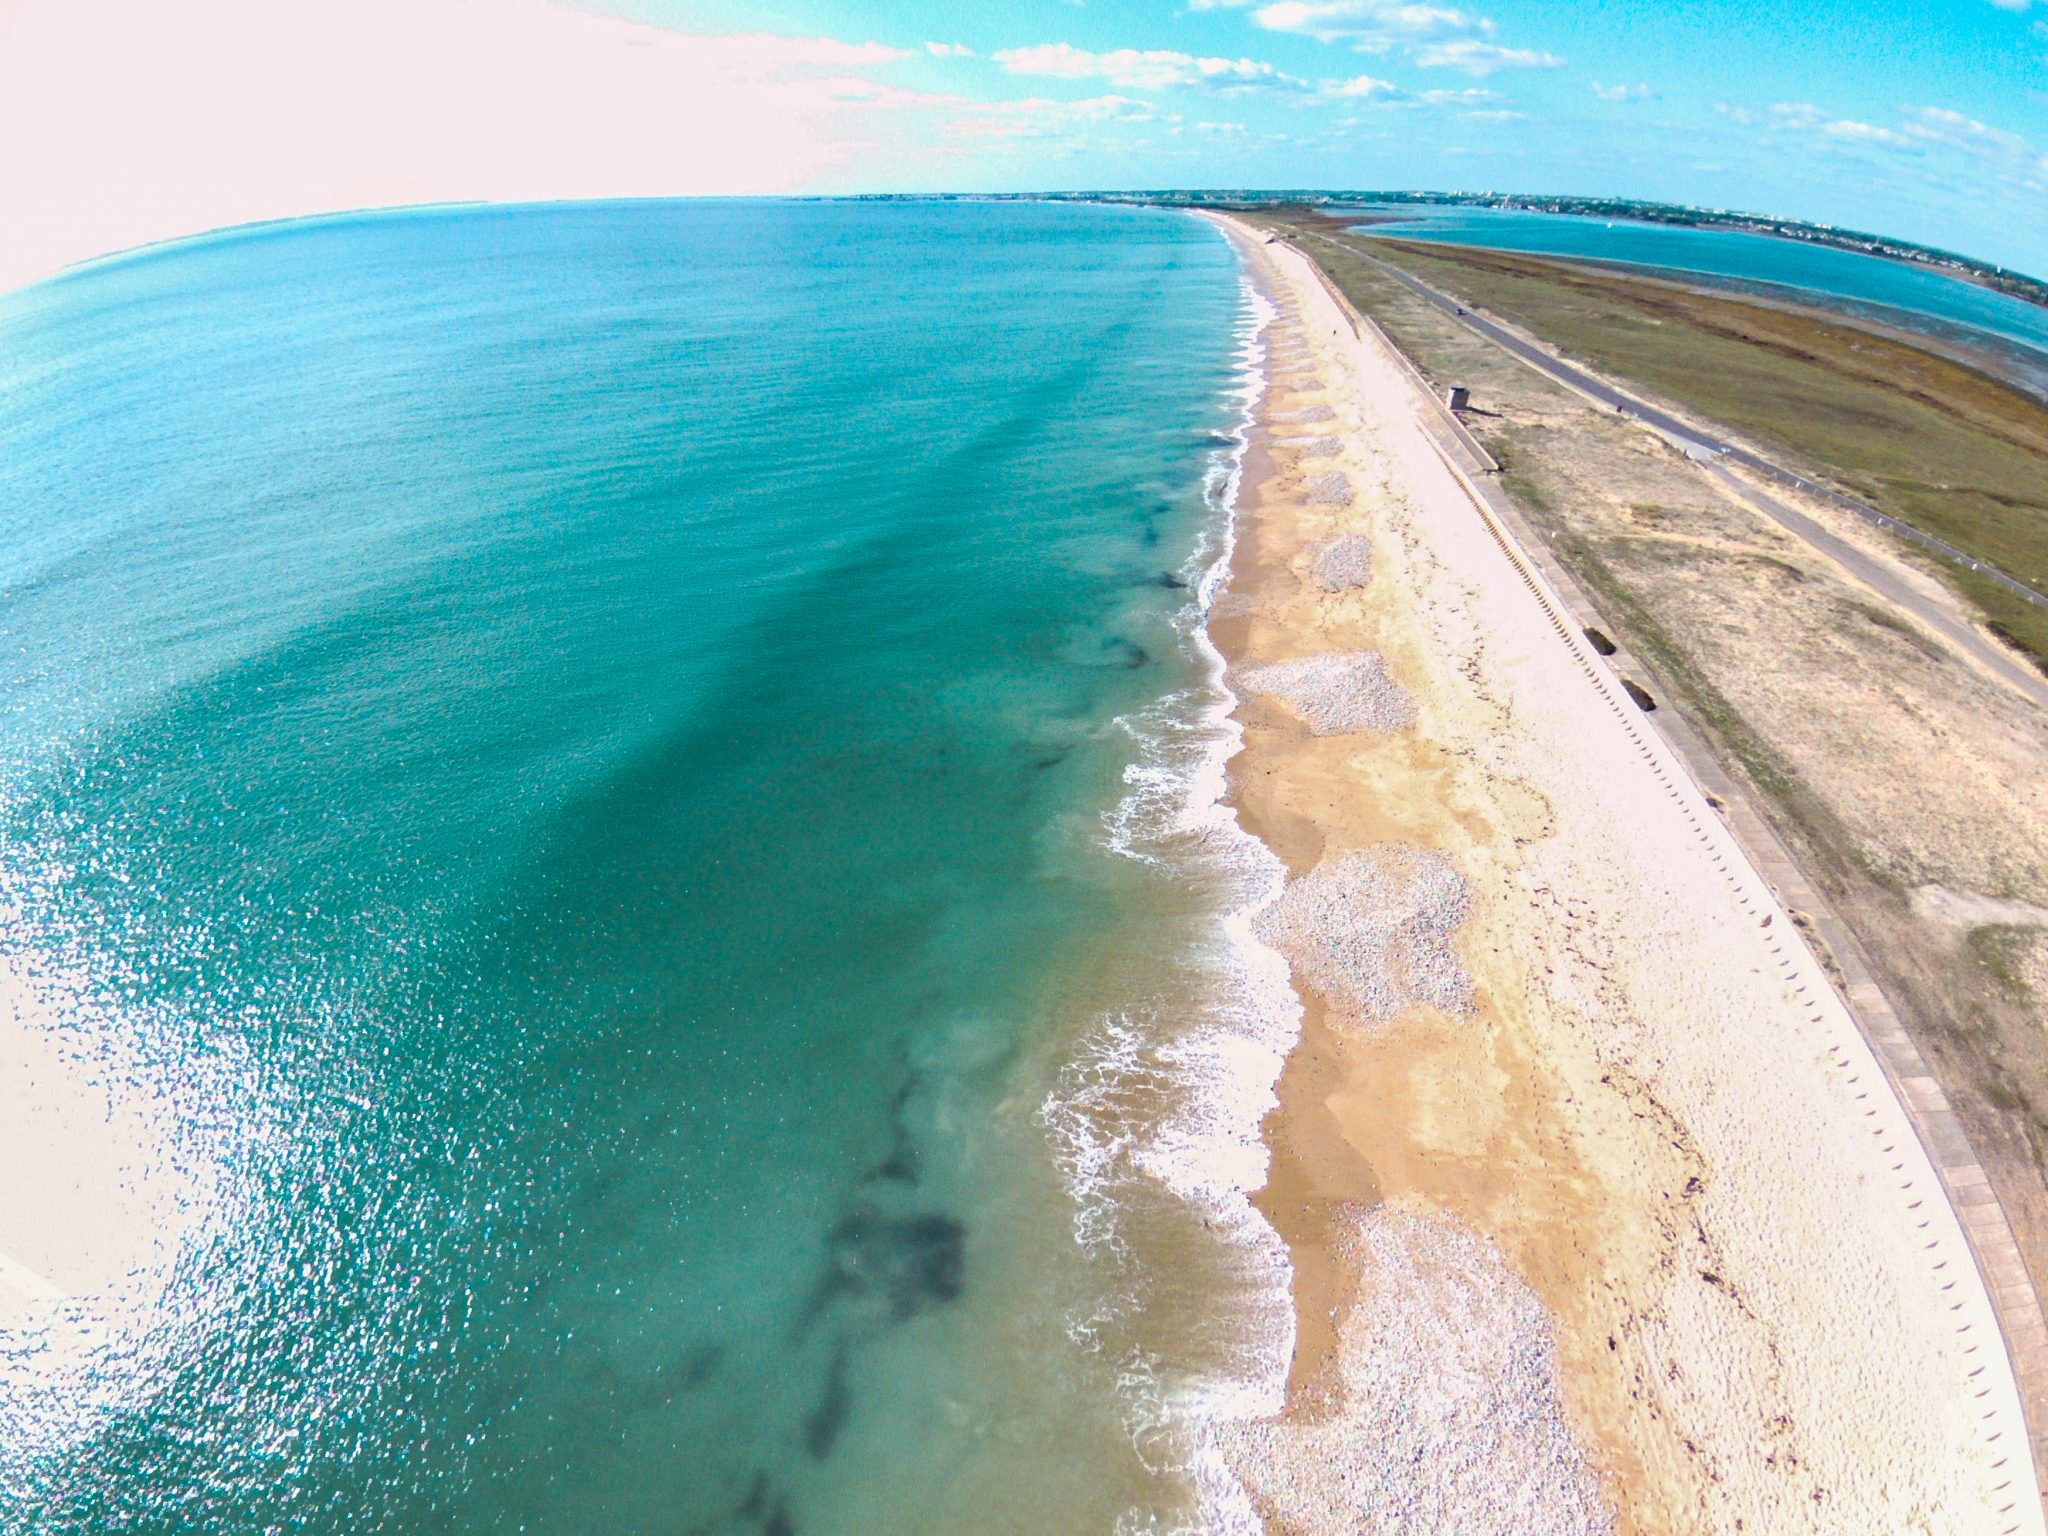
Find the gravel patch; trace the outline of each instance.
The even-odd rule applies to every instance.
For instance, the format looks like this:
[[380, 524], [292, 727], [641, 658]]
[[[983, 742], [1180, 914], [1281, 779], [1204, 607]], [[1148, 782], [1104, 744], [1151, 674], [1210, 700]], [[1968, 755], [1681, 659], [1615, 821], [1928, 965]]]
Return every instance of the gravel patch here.
[[1306, 423], [1323, 421], [1333, 419], [1335, 413], [1329, 404], [1320, 404], [1288, 411], [1272, 412], [1268, 418], [1269, 421], [1279, 423]]
[[1328, 540], [1317, 549], [1310, 567], [1311, 579], [1325, 591], [1340, 592], [1365, 587], [1370, 581], [1372, 565], [1372, 542], [1364, 535], [1348, 534]]
[[1248, 689], [1283, 700], [1306, 721], [1316, 736], [1340, 735], [1369, 730], [1394, 730], [1414, 724], [1416, 708], [1407, 692], [1387, 674], [1382, 657], [1375, 651], [1329, 653], [1246, 669], [1239, 678]]
[[1306, 457], [1323, 457], [1335, 455], [1342, 450], [1341, 440], [1334, 436], [1313, 436], [1279, 440], [1288, 450]]
[[1468, 1012], [1472, 1002], [1471, 980], [1455, 950], [1454, 939], [1470, 908], [1466, 883], [1440, 853], [1391, 846], [1340, 856], [1289, 882], [1278, 900], [1257, 919], [1258, 935], [1288, 957], [1299, 977], [1326, 998], [1333, 1020], [1363, 1030], [1382, 1024], [1418, 1002], [1455, 1014]]
[[1553, 1329], [1540, 1301], [1488, 1242], [1443, 1216], [1420, 1217], [1383, 1206], [1356, 1215], [1337, 1248], [1364, 1280], [1357, 1303], [1341, 1325], [1332, 1379], [1321, 1384], [1327, 1408], [1231, 1431], [1228, 1451], [1258, 1502], [1284, 1529], [1473, 1536], [1598, 1536], [1613, 1529], [1595, 1477], [1563, 1416]]
[[1305, 483], [1305, 499], [1311, 505], [1340, 507], [1349, 506], [1353, 499], [1353, 489], [1347, 476], [1340, 472], [1332, 471], [1308, 477]]

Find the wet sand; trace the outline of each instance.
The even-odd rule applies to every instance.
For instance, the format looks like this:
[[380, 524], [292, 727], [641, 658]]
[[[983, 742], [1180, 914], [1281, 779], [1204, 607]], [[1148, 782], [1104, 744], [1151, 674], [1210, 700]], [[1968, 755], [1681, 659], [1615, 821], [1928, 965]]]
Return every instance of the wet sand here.
[[[1297, 254], [1238, 236], [1246, 261], [1281, 313], [1269, 333], [1273, 379], [1247, 466], [1233, 579], [1210, 624], [1237, 677], [1292, 663], [1293, 690], [1239, 687], [1246, 748], [1232, 764], [1232, 801], [1296, 882], [1267, 916], [1265, 934], [1292, 962], [1306, 1017], [1266, 1130], [1274, 1163], [1260, 1206], [1289, 1246], [1299, 1330], [1285, 1410], [1230, 1437], [1233, 1463], [1276, 1530], [2000, 1532], [2041, 1528], [2015, 1392], [1983, 1286], [1925, 1158], [1849, 1017], [1703, 796], [1577, 638], [1561, 632], [1419, 427], [1416, 400], [1392, 359], [1354, 336]], [[1413, 711], [1330, 711], [1303, 695], [1368, 654]], [[1336, 583], [1319, 563], [1339, 538], [1348, 541]]]

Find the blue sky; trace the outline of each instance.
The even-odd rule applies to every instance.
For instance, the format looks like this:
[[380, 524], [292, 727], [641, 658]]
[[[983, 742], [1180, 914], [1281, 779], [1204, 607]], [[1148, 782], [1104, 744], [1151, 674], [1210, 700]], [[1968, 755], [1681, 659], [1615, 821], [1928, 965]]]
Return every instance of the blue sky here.
[[1816, 219], [1929, 242], [2048, 277], [2048, 0], [1704, 0], [1573, 5], [1559, 0], [622, 0], [0, 0], [0, 141], [35, 151], [0, 156], [0, 289], [104, 251], [250, 220], [436, 200], [874, 191], [1263, 186], [1388, 187], [1632, 195]]
[[[916, 90], [996, 102], [1028, 94], [1070, 103], [1124, 98], [1063, 123], [1012, 123], [1007, 133], [944, 120], [851, 161], [825, 180], [857, 188], [1328, 184], [1622, 194], [1755, 210], [1872, 228], [2048, 274], [2048, 0], [1860, 0], [1853, 4], [1764, 0], [1590, 5], [1531, 0], [1398, 4], [1375, 0], [1279, 0], [1275, 3], [1019, 0], [980, 6], [924, 0], [614, 0], [615, 12], [685, 30], [821, 34], [917, 49], [939, 42], [973, 53], [911, 59], [877, 76]], [[1172, 55], [1229, 62], [1210, 74]], [[958, 151], [934, 157], [934, 138]]]

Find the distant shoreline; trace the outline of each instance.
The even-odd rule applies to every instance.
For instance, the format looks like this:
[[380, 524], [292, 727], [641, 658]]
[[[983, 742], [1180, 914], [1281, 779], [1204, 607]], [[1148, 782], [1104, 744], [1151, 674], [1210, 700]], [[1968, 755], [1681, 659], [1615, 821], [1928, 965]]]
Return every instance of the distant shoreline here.
[[2048, 283], [2001, 266], [1936, 247], [1789, 218], [1616, 199], [1454, 194], [1424, 199], [1408, 195], [1371, 199], [1542, 213], [1603, 220], [1621, 220], [1648, 225], [1742, 233], [1867, 255], [1933, 270], [2042, 307], [2048, 307]]
[[[2035, 349], [1987, 330], [1933, 315], [1787, 283], [1607, 258], [1516, 250], [1445, 240], [1411, 240], [1401, 236], [1374, 236], [1391, 244], [1519, 257], [1591, 269], [1639, 283], [1724, 297], [1829, 323], [1843, 324], [1943, 357], [2048, 402], [2048, 349]], [[1396, 219], [1370, 217], [1349, 221], [1354, 229], [1401, 222]], [[2043, 368], [2037, 373], [2016, 364], [2019, 354], [2039, 356]], [[1982, 336], [1993, 345], [1978, 345], [1973, 338]]]
[[2048, 309], [2048, 281], [1988, 261], [1902, 239], [1775, 216], [1626, 199], [1516, 194], [1317, 189], [1263, 191], [1219, 189], [1208, 193], [1163, 191], [1146, 194], [1095, 193], [1090, 196], [1112, 201], [1150, 201], [1169, 206], [1196, 205], [1227, 211], [1258, 211], [1285, 205], [1327, 213], [1354, 204], [1465, 208], [1538, 213], [1657, 226], [1741, 233], [1865, 255], [1935, 272]]

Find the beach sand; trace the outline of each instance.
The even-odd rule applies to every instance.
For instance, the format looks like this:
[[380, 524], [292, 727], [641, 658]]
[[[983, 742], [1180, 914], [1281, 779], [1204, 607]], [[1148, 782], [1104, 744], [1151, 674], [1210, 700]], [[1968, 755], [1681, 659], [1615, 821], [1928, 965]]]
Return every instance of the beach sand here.
[[[1295, 1274], [1298, 1345], [1283, 1413], [1229, 1432], [1227, 1452], [1271, 1529], [1497, 1532], [1997, 1532], [2042, 1528], [2010, 1367], [1979, 1275], [1921, 1149], [1852, 1020], [1708, 801], [1581, 639], [1558, 625], [1423, 432], [1417, 398], [1393, 358], [1352, 330], [1299, 254], [1229, 227], [1255, 279], [1280, 311], [1268, 334], [1273, 377], [1247, 464], [1233, 577], [1210, 622], [1233, 673], [1291, 686], [1238, 689], [1246, 746], [1232, 765], [1232, 797], [1246, 826], [1280, 855], [1293, 883], [1260, 930], [1291, 961], [1306, 1017], [1266, 1130], [1274, 1163], [1259, 1205], [1287, 1243]], [[1317, 710], [1314, 693], [1340, 672], [1405, 707]]]

